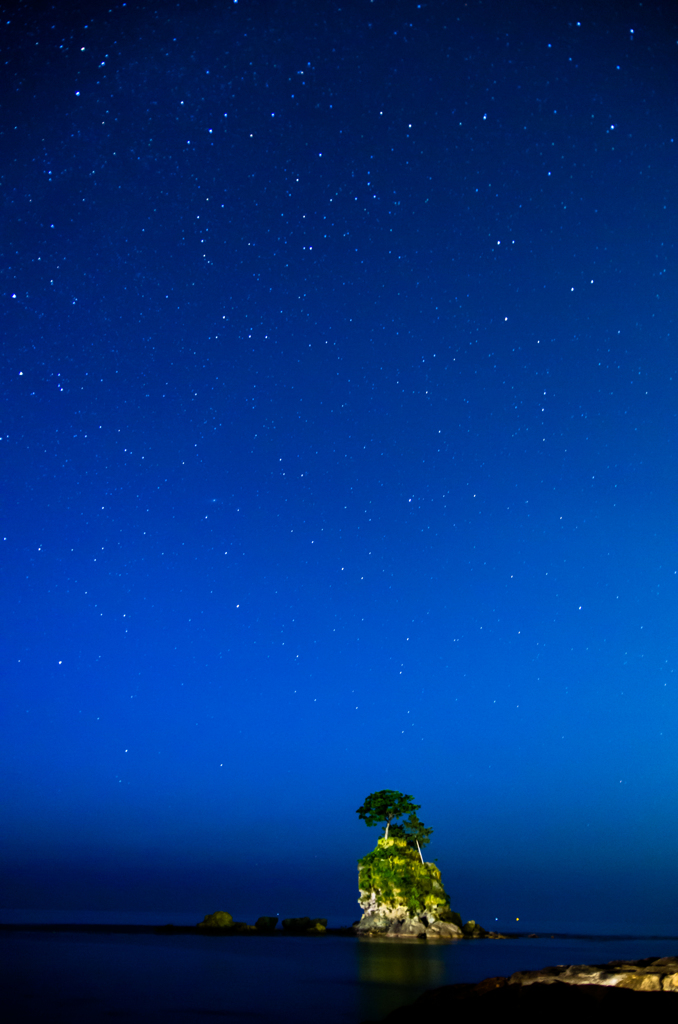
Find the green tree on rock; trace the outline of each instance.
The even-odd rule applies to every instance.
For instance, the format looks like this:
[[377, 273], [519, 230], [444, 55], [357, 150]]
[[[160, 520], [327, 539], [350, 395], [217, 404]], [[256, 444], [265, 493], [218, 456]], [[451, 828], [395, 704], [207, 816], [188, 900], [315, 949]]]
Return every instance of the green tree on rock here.
[[[383, 832], [374, 850], [358, 860], [360, 898], [359, 903], [363, 911], [363, 924], [358, 928], [369, 933], [419, 934], [433, 922], [446, 920], [450, 913], [449, 898], [444, 889], [439, 869], [435, 864], [424, 862], [421, 847], [429, 842], [432, 829], [425, 826], [418, 817], [419, 805], [415, 804], [412, 796], [391, 790], [382, 790], [369, 795], [356, 813], [370, 827], [381, 826]], [[403, 932], [404, 920], [410, 921]]]
[[[416, 811], [420, 809], [420, 805], [414, 804], [412, 796], [389, 790], [382, 790], [369, 795], [357, 812], [360, 818], [370, 827], [381, 825], [384, 829], [384, 838], [388, 839], [390, 827], [392, 836], [406, 840], [411, 845], [416, 845], [422, 862], [421, 847], [430, 841], [431, 828], [426, 828], [416, 815]], [[406, 819], [399, 822], [395, 819]]]
[[421, 848], [429, 843], [433, 829], [424, 825], [419, 819], [415, 811], [412, 811], [403, 823], [395, 823], [391, 828], [391, 836], [395, 838], [402, 838], [411, 846], [416, 845], [422, 865], [424, 861]]

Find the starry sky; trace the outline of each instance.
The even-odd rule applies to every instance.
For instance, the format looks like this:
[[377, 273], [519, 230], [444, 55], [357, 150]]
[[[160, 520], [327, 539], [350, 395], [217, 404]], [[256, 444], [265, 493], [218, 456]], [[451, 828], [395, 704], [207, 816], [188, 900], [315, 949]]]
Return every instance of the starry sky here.
[[386, 787], [414, 795], [455, 909], [487, 926], [675, 933], [676, 919], [676, 595], [676, 88], [678, 17], [669, 2], [445, 0], [257, 0], [50, 4], [2, 4], [1, 514], [3, 907], [71, 910], [320, 914], [343, 924], [357, 918], [356, 861], [378, 838], [354, 814], [369, 792]]

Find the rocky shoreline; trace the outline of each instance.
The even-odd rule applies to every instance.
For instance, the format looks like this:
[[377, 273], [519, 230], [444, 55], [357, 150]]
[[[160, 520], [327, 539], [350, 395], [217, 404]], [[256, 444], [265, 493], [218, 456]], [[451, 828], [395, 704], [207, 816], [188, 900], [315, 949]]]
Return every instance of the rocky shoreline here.
[[218, 912], [208, 916], [197, 925], [176, 925], [171, 923], [159, 925], [79, 923], [0, 923], [0, 932], [48, 932], [106, 934], [129, 934], [192, 935], [226, 937], [233, 936], [316, 937], [326, 935], [366, 939], [434, 939], [509, 938], [509, 936], [486, 931], [472, 921], [466, 923], [460, 931], [455, 927], [449, 935], [433, 926], [409, 929], [400, 927], [404, 922], [395, 917], [391, 924], [393, 931], [371, 931], [359, 928], [360, 922], [341, 927], [327, 927], [327, 919], [307, 917], [284, 919], [281, 927], [277, 927], [277, 918], [269, 917], [259, 918], [254, 925], [233, 920], [230, 914]]
[[362, 938], [397, 939], [453, 940], [485, 938], [504, 939], [508, 936], [495, 932], [489, 932], [472, 920], [463, 924], [461, 918], [457, 913], [441, 908], [429, 909], [426, 914], [416, 914], [405, 906], [386, 906], [375, 902], [367, 908], [361, 919], [347, 928], [327, 929], [327, 919], [303, 917], [282, 919], [282, 933], [277, 929], [278, 917], [261, 917], [252, 925], [239, 921], [234, 921], [229, 913], [220, 911], [209, 914], [194, 929], [202, 934], [257, 934], [320, 935], [329, 934], [355, 935]]
[[638, 1014], [640, 1019], [675, 1022], [678, 1017], [678, 956], [630, 961], [614, 961], [600, 965], [559, 965], [538, 970], [517, 972], [510, 976], [489, 978], [477, 984], [450, 985], [429, 991], [413, 1003], [399, 1008], [384, 1018], [383, 1024], [428, 1024], [471, 1013], [475, 1024], [497, 1020], [497, 1014], [513, 1013], [524, 1023], [548, 1020], [550, 1024], [571, 1021], [572, 1015], [576, 1015], [578, 1024], [611, 1020], [625, 1014]]
[[386, 908], [382, 906], [365, 912], [362, 918], [353, 927], [358, 936], [385, 939], [453, 940], [486, 938], [491, 939], [507, 939], [507, 935], [492, 931], [487, 931], [473, 920], [463, 923], [459, 915], [451, 911], [442, 911], [441, 916], [431, 913], [418, 915], [414, 914], [405, 907]]
[[[665, 957], [633, 961], [614, 961], [601, 965], [560, 965], [536, 971], [528, 971], [516, 972], [505, 981], [509, 985], [529, 986], [536, 983], [543, 984], [564, 983], [570, 985], [594, 985], [627, 989], [639, 991], [660, 991], [678, 993], [678, 957]], [[678, 1001], [675, 1008], [678, 1012]]]

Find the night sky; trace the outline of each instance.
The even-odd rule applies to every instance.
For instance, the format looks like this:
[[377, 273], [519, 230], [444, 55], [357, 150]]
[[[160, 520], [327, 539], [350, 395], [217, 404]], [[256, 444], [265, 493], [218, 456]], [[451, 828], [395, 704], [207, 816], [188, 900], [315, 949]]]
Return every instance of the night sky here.
[[492, 928], [678, 932], [676, 459], [678, 355], [676, 317], [678, 14], [670, 2], [299, 0], [150, 3], [4, 3], [1, 10], [1, 526], [3, 907], [136, 913], [312, 914], [347, 924], [358, 917], [356, 862], [378, 838], [354, 813], [369, 792], [387, 787], [414, 795], [455, 910]]

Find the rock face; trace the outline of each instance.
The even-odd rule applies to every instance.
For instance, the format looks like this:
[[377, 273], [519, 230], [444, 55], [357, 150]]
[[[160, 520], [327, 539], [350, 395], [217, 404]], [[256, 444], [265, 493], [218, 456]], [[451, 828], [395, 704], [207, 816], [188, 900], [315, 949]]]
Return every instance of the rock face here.
[[542, 970], [517, 972], [510, 977], [506, 983], [512, 985], [552, 984], [557, 982], [572, 985], [591, 985], [622, 988], [639, 991], [656, 992], [660, 991], [678, 993], [678, 957], [666, 957], [634, 961], [613, 961], [603, 965], [575, 965], [550, 967]]
[[448, 985], [425, 993], [412, 1004], [399, 1007], [384, 1018], [383, 1024], [438, 1024], [443, 1021], [470, 1020], [475, 1024], [495, 1024], [499, 1021], [512, 1019], [525, 1024], [599, 1024], [603, 1022], [650, 1021], [654, 1024], [675, 1024], [678, 1014], [678, 957], [634, 961], [614, 961], [604, 965], [561, 966], [535, 971], [518, 972], [512, 976], [488, 978], [477, 984]]
[[439, 869], [433, 863], [422, 863], [418, 852], [410, 848], [404, 839], [397, 838], [380, 838], [375, 850], [359, 861], [359, 902], [364, 914], [355, 929], [358, 934], [406, 938], [459, 939], [464, 936], [461, 918], [449, 908], [449, 896], [444, 891]]

